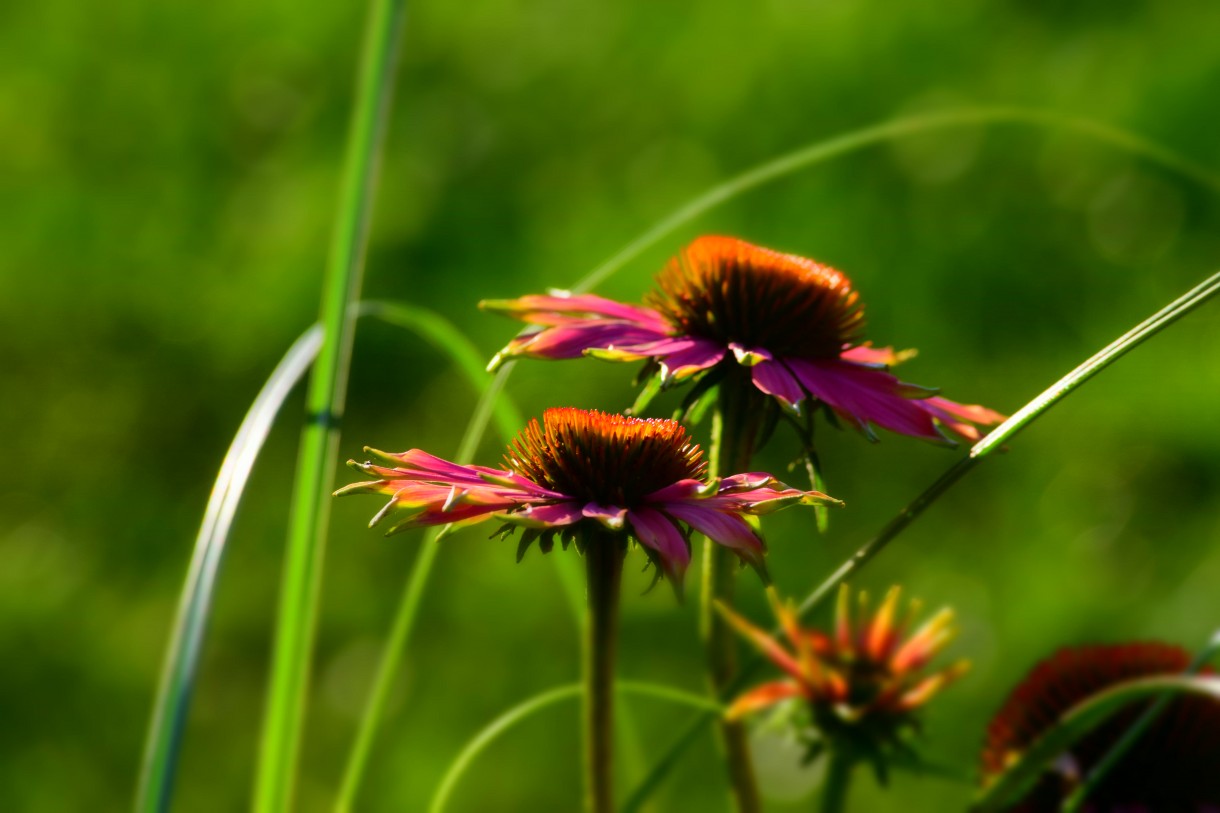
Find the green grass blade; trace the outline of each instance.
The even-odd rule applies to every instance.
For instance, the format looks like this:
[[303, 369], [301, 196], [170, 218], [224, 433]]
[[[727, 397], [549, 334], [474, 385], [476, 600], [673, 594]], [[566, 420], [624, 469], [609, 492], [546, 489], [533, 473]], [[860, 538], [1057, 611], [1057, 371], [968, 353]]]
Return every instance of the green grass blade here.
[[1086, 700], [1070, 709], [1036, 742], [1019, 756], [1018, 760], [979, 794], [972, 809], [978, 813], [1003, 810], [1030, 790], [1046, 766], [1090, 731], [1134, 701], [1176, 693], [1200, 694], [1220, 700], [1220, 678], [1191, 675], [1172, 675], [1138, 679], [1119, 684]]
[[136, 813], [164, 813], [169, 810], [180, 747], [211, 608], [213, 593], [233, 518], [256, 459], [286, 398], [313, 362], [321, 345], [322, 329], [315, 324], [294, 343], [267, 380], [243, 420], [226, 455], [208, 501], [180, 599], [160, 679], [142, 761], [135, 806]]
[[359, 297], [369, 221], [381, 149], [392, 95], [394, 73], [405, 14], [405, 0], [373, 0], [362, 53], [335, 230], [328, 259], [320, 319], [326, 333], [311, 377], [307, 397], [307, 418], [298, 459], [267, 700], [255, 782], [253, 806], [257, 813], [282, 813], [290, 809], [302, 730], [324, 556], [324, 545], [338, 441], [338, 421], [343, 411], [354, 330], [350, 307]]
[[[1018, 433], [1089, 380], [1137, 346], [1220, 293], [1220, 272], [1217, 272], [1112, 342], [1052, 385], [972, 447], [968, 456], [960, 459], [806, 597], [801, 603], [799, 611], [803, 616], [822, 603], [840, 584], [870, 561], [955, 483]], [[622, 810], [626, 813], [633, 813], [650, 796], [709, 719], [704, 716], [693, 721], [628, 799]], [[762, 660], [757, 657], [742, 668], [738, 682], [740, 687]]]
[[596, 287], [661, 239], [715, 207], [753, 189], [827, 160], [893, 140], [938, 130], [992, 124], [1018, 124], [1071, 132], [1105, 143], [1146, 159], [1212, 190], [1220, 191], [1220, 174], [1154, 142], [1115, 127], [1086, 119], [1066, 116], [1048, 110], [1014, 107], [972, 107], [901, 118], [827, 139], [822, 139], [753, 168], [715, 187], [680, 207], [635, 239], [572, 287], [572, 291], [583, 292]]
[[[535, 696], [515, 706], [498, 717], [478, 732], [466, 745], [447, 769], [429, 805], [429, 813], [443, 813], [453, 790], [473, 761], [493, 742], [515, 725], [541, 711], [562, 701], [581, 696], [581, 684], [573, 684], [553, 689]], [[698, 708], [715, 713], [721, 712], [722, 708], [703, 696], [658, 684], [618, 681], [615, 688], [619, 693], [640, 695]]]

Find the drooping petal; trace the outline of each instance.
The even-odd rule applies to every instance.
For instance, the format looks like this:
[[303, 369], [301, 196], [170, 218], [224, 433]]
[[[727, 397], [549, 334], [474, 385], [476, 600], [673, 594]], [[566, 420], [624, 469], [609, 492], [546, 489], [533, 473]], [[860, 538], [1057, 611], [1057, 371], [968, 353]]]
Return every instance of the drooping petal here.
[[661, 356], [662, 374], [666, 379], [681, 380], [694, 375], [719, 363], [726, 354], [726, 348], [712, 341], [684, 337], [687, 346], [667, 353]]
[[550, 326], [583, 322], [591, 318], [604, 317], [664, 332], [669, 324], [655, 311], [649, 308], [621, 303], [591, 294], [574, 295], [564, 292], [555, 292], [549, 295], [530, 295], [510, 300], [484, 300], [479, 303], [479, 308], [533, 324]]
[[760, 685], [741, 695], [729, 706], [725, 713], [725, 718], [731, 721], [736, 720], [750, 713], [775, 704], [789, 698], [803, 696], [802, 686], [793, 681], [775, 681]]
[[844, 349], [839, 356], [844, 361], [878, 367], [892, 367], [917, 355], [917, 351], [910, 349], [897, 352], [891, 347], [876, 348], [865, 342], [865, 344]]
[[590, 502], [583, 507], [582, 512], [583, 516], [597, 521], [610, 530], [619, 530], [623, 528], [626, 520], [627, 510], [623, 508], [611, 506], [609, 507]]
[[796, 410], [801, 402], [807, 397], [799, 382], [783, 363], [776, 361], [764, 361], [753, 366], [751, 374], [754, 385], [763, 392], [776, 398], [790, 409]]
[[982, 436], [977, 426], [988, 426], [1000, 424], [1007, 419], [1005, 415], [979, 405], [963, 405], [941, 397], [932, 397], [920, 401], [919, 405], [933, 416], [946, 428], [972, 443], [977, 442]]
[[506, 522], [524, 527], [539, 528], [550, 528], [567, 526], [579, 521], [584, 518], [581, 506], [573, 501], [559, 503], [535, 505], [530, 505], [520, 510], [516, 510], [500, 514], [499, 518]]
[[684, 522], [716, 543], [732, 549], [745, 560], [756, 565], [761, 564], [765, 551], [765, 547], [760, 537], [748, 523], [736, 515], [708, 508], [698, 502], [690, 503], [669, 503], [660, 506], [665, 512]]
[[638, 541], [642, 544], [656, 552], [662, 565], [675, 584], [681, 584], [683, 576], [690, 560], [690, 551], [685, 538], [679, 529], [665, 515], [653, 508], [642, 507], [628, 511], [627, 518]]
[[729, 624], [778, 667], [804, 685], [806, 677], [798, 661], [777, 641], [771, 636], [751, 623], [724, 604], [717, 600], [715, 607]]
[[867, 434], [869, 422], [895, 432], [940, 442], [949, 442], [938, 430], [929, 412], [920, 406], [919, 401], [903, 395], [915, 394], [894, 376], [885, 371], [835, 360], [786, 359], [787, 364], [808, 392], [834, 409], [837, 414], [851, 422]]
[[503, 358], [522, 356], [554, 360], [578, 358], [590, 352], [618, 346], [629, 346], [655, 340], [661, 334], [624, 322], [589, 322], [554, 327], [516, 337], [499, 355]]

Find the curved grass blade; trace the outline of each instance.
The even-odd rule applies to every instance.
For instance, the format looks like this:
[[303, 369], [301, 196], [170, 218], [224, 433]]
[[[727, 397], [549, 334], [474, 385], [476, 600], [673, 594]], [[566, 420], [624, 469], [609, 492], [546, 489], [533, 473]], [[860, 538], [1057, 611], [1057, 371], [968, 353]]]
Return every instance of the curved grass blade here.
[[[323, 334], [321, 326], [316, 324], [298, 338], [268, 378], [240, 426], [222, 464], [208, 502], [192, 556], [167, 650], [146, 742], [136, 796], [136, 813], [161, 813], [169, 809], [178, 756], [211, 609], [213, 593], [234, 517], [249, 476], [273, 423], [292, 389], [298, 384], [318, 354]], [[371, 315], [412, 330], [448, 354], [477, 391], [488, 387], [480, 355], [469, 340], [448, 322], [428, 310], [375, 301], [355, 308], [356, 316]], [[519, 414], [510, 399], [501, 399], [493, 405], [498, 425], [502, 428], [519, 426]]]
[[[581, 696], [581, 684], [570, 684], [537, 695], [519, 704], [498, 717], [477, 733], [466, 745], [450, 765], [436, 791], [429, 806], [429, 813], [443, 813], [453, 790], [473, 761], [493, 742], [509, 729], [525, 719], [546, 708], [567, 699]], [[703, 696], [658, 684], [618, 681], [615, 688], [620, 693], [646, 696], [720, 713], [723, 708]]]
[[[1217, 272], [1121, 336], [1077, 367], [1015, 413], [972, 447], [969, 454], [953, 465], [804, 599], [799, 608], [800, 615], [806, 615], [828, 597], [843, 581], [870, 561], [955, 483], [1023, 429], [1090, 379], [1140, 344], [1220, 293], [1220, 272]], [[704, 716], [692, 721], [627, 801], [622, 809], [627, 813], [637, 810], [656, 788], [684, 750], [693, 742], [709, 719]], [[743, 666], [738, 680], [739, 688], [763, 660], [755, 658]]]
[[[448, 355], [478, 393], [484, 391], [488, 383], [485, 357], [466, 336], [450, 322], [431, 310], [402, 303], [372, 300], [361, 302], [357, 312], [362, 316], [370, 316], [414, 332]], [[499, 435], [507, 442], [524, 426], [524, 419], [515, 404], [505, 396], [491, 400], [490, 405]]]
[[713, 188], [677, 209], [592, 271], [571, 288], [575, 292], [584, 292], [600, 284], [644, 251], [680, 227], [719, 205], [755, 188], [821, 162], [891, 140], [943, 129], [990, 124], [1021, 124], [1071, 132], [1105, 143], [1146, 159], [1212, 190], [1220, 192], [1220, 174], [1154, 142], [1129, 132], [1096, 121], [1062, 115], [1049, 110], [1015, 107], [971, 107], [901, 118], [815, 142], [757, 166]]
[[[1146, 710], [1124, 735], [1105, 754], [1080, 785], [1065, 802], [1063, 808], [1064, 813], [1074, 813], [1079, 810], [1088, 796], [1117, 764], [1165, 709], [1169, 702], [1169, 697], [1163, 697]], [[1202, 650], [1196, 656], [1185, 671], [1185, 675], [1196, 675], [1220, 650], [1220, 631], [1217, 631]]]
[[325, 333], [307, 392], [307, 419], [299, 452], [273, 648], [271, 670], [256, 771], [253, 806], [256, 813], [285, 813], [290, 807], [295, 782], [314, 641], [327, 526], [339, 436], [338, 421], [344, 409], [355, 324], [350, 310], [360, 294], [368, 229], [381, 150], [393, 91], [394, 72], [405, 19], [405, 0], [372, 0], [350, 125], [339, 205], [324, 281], [320, 319]]
[[1088, 732], [1134, 701], [1176, 693], [1200, 694], [1220, 700], [1220, 678], [1191, 675], [1171, 675], [1138, 679], [1119, 684], [1086, 700], [1069, 710], [1009, 768], [979, 794], [972, 809], [978, 813], [1002, 810], [1028, 792], [1037, 780], [1044, 768]]
[[208, 501], [180, 599], [162, 671], [139, 776], [135, 809], [139, 813], [163, 813], [169, 809], [180, 747], [211, 608], [214, 588], [232, 523], [252, 467], [286, 398], [312, 363], [322, 342], [322, 328], [315, 324], [294, 343], [271, 374], [246, 414], [226, 455]]

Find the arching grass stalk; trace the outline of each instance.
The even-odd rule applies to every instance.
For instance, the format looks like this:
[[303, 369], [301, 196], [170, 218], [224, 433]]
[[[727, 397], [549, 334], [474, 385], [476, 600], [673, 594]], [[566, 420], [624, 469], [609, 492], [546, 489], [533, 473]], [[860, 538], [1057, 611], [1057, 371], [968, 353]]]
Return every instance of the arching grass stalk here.
[[[428, 808], [429, 813], [443, 813], [457, 785], [475, 759], [502, 735], [517, 724], [539, 712], [568, 699], [581, 696], [584, 687], [579, 684], [570, 684], [541, 693], [515, 706], [492, 721], [472, 737], [450, 764], [437, 787]], [[629, 681], [618, 681], [613, 685], [616, 694], [649, 697], [716, 713], [722, 711], [721, 707], [700, 696], [664, 685]]]
[[138, 781], [135, 807], [136, 813], [163, 813], [170, 809], [177, 763], [210, 613], [213, 594], [232, 523], [249, 475], [283, 403], [317, 356], [322, 339], [322, 328], [315, 324], [294, 343], [266, 381], [243, 420], [224, 459], [206, 507], [179, 602], [155, 700]]
[[[322, 326], [314, 325], [297, 339], [268, 378], [242, 422], [218, 472], [197, 537], [170, 638], [146, 741], [136, 796], [137, 813], [168, 810], [172, 801], [173, 781], [217, 580], [235, 515], [253, 467], [270, 430], [288, 396], [316, 358], [322, 339]], [[465, 375], [476, 392], [485, 391], [492, 385], [484, 373], [481, 356], [468, 339], [443, 318], [427, 310], [383, 302], [363, 303], [353, 311], [359, 316], [375, 315], [390, 323], [413, 331], [447, 354]], [[501, 432], [508, 438], [521, 422], [519, 413], [508, 398], [494, 399], [498, 386], [484, 405], [494, 417]], [[488, 414], [478, 414], [471, 426], [481, 433]]]
[[392, 95], [394, 72], [405, 14], [405, 0], [373, 0], [357, 83], [337, 218], [326, 270], [320, 319], [325, 332], [319, 357], [312, 373], [307, 396], [307, 420], [299, 452], [266, 709], [255, 782], [254, 809], [260, 813], [279, 813], [290, 808], [303, 723], [324, 554], [324, 544], [339, 434], [339, 420], [344, 408], [354, 329], [350, 307], [359, 297], [369, 221], [381, 148]]
[[[803, 600], [800, 606], [800, 615], [807, 614], [821, 603], [844, 581], [878, 554], [948, 489], [1028, 425], [1039, 418], [1083, 384], [1140, 344], [1203, 304], [1220, 292], [1220, 272], [1217, 272], [1118, 338], [1060, 379], [972, 447], [967, 457], [958, 461], [838, 568]], [[692, 721], [627, 801], [622, 810], [626, 813], [637, 810], [658, 786], [680, 755], [695, 739], [709, 719], [706, 715]], [[740, 689], [751, 672], [763, 662], [756, 657], [742, 668], [735, 687]]]

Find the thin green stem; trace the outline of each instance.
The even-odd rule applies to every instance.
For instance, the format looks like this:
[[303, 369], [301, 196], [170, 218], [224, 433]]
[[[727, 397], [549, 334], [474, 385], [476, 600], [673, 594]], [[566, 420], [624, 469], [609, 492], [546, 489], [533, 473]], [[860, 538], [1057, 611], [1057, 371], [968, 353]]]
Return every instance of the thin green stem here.
[[623, 563], [626, 551], [625, 539], [617, 532], [587, 531], [585, 542], [587, 601], [583, 657], [584, 688], [583, 703], [584, 730], [585, 806], [588, 813], [613, 813], [614, 674], [617, 651], [619, 601]]
[[[847, 577], [872, 559], [954, 484], [1022, 430], [1093, 377], [1140, 344], [1203, 304], [1220, 292], [1220, 272], [1217, 272], [1121, 336], [1059, 380], [972, 447], [968, 456], [958, 461], [909, 504], [874, 537], [866, 543], [802, 601], [799, 612], [803, 615], [808, 614], [836, 589]], [[636, 811], [658, 786], [679, 755], [696, 737], [698, 732], [711, 718], [704, 716], [692, 721], [627, 801], [623, 809], [625, 813]], [[736, 688], [741, 688], [746, 678], [764, 662], [756, 656], [740, 672]]]
[[[1076, 813], [1109, 772], [1115, 767], [1172, 701], [1172, 697], [1166, 694], [1153, 703], [1103, 756], [1076, 789], [1065, 801], [1062, 807], [1063, 813]], [[1196, 655], [1183, 674], [1195, 676], [1220, 650], [1220, 631], [1216, 631], [1207, 643]]]
[[[705, 641], [709, 687], [714, 698], [722, 703], [728, 699], [738, 673], [737, 639], [731, 627], [715, 608], [717, 601], [733, 608], [738, 560], [732, 551], [708, 539], [704, 542], [704, 567], [700, 609], [700, 626]], [[721, 384], [717, 407], [713, 415], [713, 433], [709, 456], [709, 474], [714, 477], [749, 470], [757, 435], [759, 409], [750, 409], [751, 382], [739, 377], [732, 377]], [[733, 807], [739, 813], [758, 813], [762, 808], [753, 767], [747, 730], [743, 723], [720, 718], [718, 726]]]
[[[420, 602], [440, 547], [437, 543], [445, 528], [432, 528], [425, 533], [379, 662], [372, 689], [362, 715], [354, 744], [346, 765], [335, 808], [338, 813], [346, 813], [351, 810], [367, 765], [368, 757], [392, 687], [397, 677], [401, 659], [414, 628]], [[471, 459], [481, 440], [512, 365], [507, 365], [494, 376], [482, 395], [461, 441], [456, 459], [464, 463]]]
[[279, 813], [290, 808], [300, 745], [312, 654], [333, 474], [336, 460], [340, 418], [344, 408], [354, 329], [350, 306], [359, 298], [368, 228], [382, 141], [392, 96], [394, 71], [405, 13], [405, 0], [373, 0], [356, 90], [337, 219], [326, 270], [321, 311], [324, 339], [307, 390], [307, 418], [298, 459], [267, 703], [255, 783], [254, 808], [259, 813]]
[[846, 804], [851, 778], [855, 765], [855, 761], [851, 754], [836, 751], [832, 751], [826, 755], [827, 761], [826, 771], [818, 806], [819, 813], [843, 813], [846, 809]]

